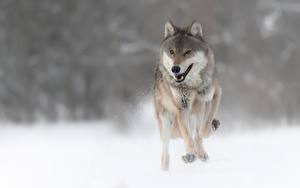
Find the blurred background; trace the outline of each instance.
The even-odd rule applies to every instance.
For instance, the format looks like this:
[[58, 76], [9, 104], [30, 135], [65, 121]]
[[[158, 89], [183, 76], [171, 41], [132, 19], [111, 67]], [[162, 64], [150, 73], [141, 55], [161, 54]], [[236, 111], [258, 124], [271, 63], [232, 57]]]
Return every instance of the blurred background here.
[[[0, 0], [0, 188], [83, 188], [124, 188], [183, 187], [188, 184], [190, 188], [197, 187], [273, 187], [299, 187], [300, 157], [299, 143], [300, 139], [300, 0], [122, 0]], [[213, 136], [203, 142], [211, 159], [206, 163], [199, 161], [187, 166], [180, 158], [185, 152], [183, 140], [175, 140], [170, 143], [171, 173], [165, 174], [160, 169], [161, 144], [153, 109], [152, 98], [154, 75], [154, 68], [159, 59], [159, 47], [163, 38], [164, 24], [169, 20], [180, 26], [186, 26], [196, 19], [202, 23], [205, 37], [215, 54], [219, 77], [223, 90], [223, 96], [218, 117], [221, 121], [221, 127]]]
[[[300, 113], [300, 65], [299, 61], [300, 57], [300, 2], [296, 0], [254, 0], [250, 1], [230, 0], [185, 0], [129, 0], [125, 1], [111, 0], [28, 0], [24, 1], [14, 0], [0, 0], [0, 120], [30, 124], [41, 120], [53, 122], [62, 120], [77, 121], [111, 120], [121, 122], [132, 118], [127, 115], [137, 110], [136, 106], [141, 103], [151, 104], [154, 66], [158, 63], [159, 48], [163, 35], [164, 24], [168, 19], [181, 26], [189, 25], [194, 18], [202, 22], [205, 37], [215, 53], [219, 75], [223, 89], [223, 96], [220, 115], [222, 119], [276, 121], [283, 120], [291, 124], [299, 121]], [[117, 126], [126, 126], [117, 122]]]

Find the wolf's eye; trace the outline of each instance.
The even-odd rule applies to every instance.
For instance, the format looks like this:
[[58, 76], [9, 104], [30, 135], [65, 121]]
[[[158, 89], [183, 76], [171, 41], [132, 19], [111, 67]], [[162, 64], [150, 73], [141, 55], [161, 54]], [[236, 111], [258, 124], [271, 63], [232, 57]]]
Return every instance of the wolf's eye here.
[[172, 55], [176, 54], [175, 53], [174, 50], [170, 49], [169, 53]]
[[192, 51], [190, 50], [191, 49], [187, 50], [184, 52], [184, 56], [190, 55]]

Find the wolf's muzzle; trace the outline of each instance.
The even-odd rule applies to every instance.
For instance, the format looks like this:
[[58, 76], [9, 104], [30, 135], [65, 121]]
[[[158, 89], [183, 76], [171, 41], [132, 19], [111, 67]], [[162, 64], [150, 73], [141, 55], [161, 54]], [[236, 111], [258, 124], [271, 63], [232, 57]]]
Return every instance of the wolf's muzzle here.
[[178, 66], [173, 66], [171, 69], [171, 70], [174, 74], [178, 74], [180, 71], [180, 67]]
[[185, 78], [192, 68], [193, 66], [193, 62], [187, 69], [184, 73], [180, 74], [175, 74], [175, 79], [176, 77], [175, 81], [179, 83], [185, 80]]

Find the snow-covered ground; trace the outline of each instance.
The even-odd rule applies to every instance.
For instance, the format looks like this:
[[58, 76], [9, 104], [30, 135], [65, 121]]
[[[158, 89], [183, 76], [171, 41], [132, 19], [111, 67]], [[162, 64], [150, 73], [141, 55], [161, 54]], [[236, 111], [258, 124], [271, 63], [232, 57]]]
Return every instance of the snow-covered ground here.
[[160, 154], [161, 148], [158, 133], [154, 127], [152, 131], [138, 131], [124, 135], [107, 128], [108, 123], [97, 123], [87, 126], [82, 123], [61, 125], [24, 127], [10, 126], [1, 126], [0, 131], [0, 188], [129, 188], [192, 187], [236, 187], [240, 188], [267, 187], [273, 188], [278, 187], [300, 187], [300, 129], [283, 127], [279, 128], [222, 134], [222, 129], [204, 143], [211, 159], [207, 162], [197, 161], [189, 165], [184, 164], [180, 159], [184, 151], [182, 140], [175, 140], [171, 142], [171, 163], [169, 172], [160, 171]]

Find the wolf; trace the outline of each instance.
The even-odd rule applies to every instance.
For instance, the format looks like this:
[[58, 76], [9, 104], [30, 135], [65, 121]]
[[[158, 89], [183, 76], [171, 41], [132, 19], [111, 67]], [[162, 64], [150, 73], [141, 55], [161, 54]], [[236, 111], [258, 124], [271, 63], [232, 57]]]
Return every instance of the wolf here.
[[219, 120], [215, 119], [219, 108], [222, 92], [217, 76], [213, 52], [204, 38], [201, 24], [197, 21], [193, 21], [191, 25], [183, 28], [176, 26], [170, 21], [165, 24], [163, 40], [160, 49], [160, 58], [155, 70], [154, 97], [155, 114], [158, 121], [162, 146], [161, 167], [164, 171], [169, 169], [169, 142], [171, 138], [181, 138], [184, 140], [186, 153], [182, 156], [182, 160], [186, 163], [190, 163], [194, 161], [198, 158], [204, 161], [208, 160], [208, 155], [202, 145], [203, 138], [207, 138], [216, 131], [220, 124]]

